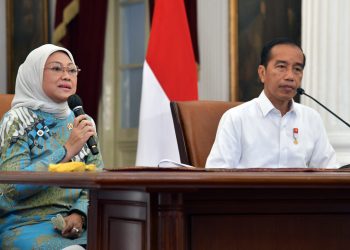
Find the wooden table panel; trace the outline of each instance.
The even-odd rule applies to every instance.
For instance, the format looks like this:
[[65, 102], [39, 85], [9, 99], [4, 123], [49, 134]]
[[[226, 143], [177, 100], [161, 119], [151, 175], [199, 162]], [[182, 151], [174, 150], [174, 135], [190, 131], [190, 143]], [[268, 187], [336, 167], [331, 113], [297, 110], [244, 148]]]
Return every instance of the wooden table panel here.
[[350, 245], [350, 175], [348, 171], [303, 170], [239, 171], [212, 171], [200, 170], [190, 171], [160, 170], [154, 169], [149, 171], [137, 169], [111, 172], [81, 173], [17, 172], [0, 172], [0, 183], [15, 183], [58, 186], [90, 189], [90, 199], [88, 225], [88, 249], [169, 250], [197, 250], [216, 249], [225, 250], [238, 249], [243, 250], [288, 249], [348, 249]]

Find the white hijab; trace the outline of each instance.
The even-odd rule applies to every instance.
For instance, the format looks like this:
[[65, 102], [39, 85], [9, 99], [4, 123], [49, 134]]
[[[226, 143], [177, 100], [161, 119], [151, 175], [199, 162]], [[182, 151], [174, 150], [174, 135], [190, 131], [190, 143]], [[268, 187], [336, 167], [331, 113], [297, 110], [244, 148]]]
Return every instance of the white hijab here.
[[35, 110], [39, 109], [46, 112], [55, 114], [55, 117], [63, 119], [69, 115], [70, 111], [67, 102], [60, 103], [56, 103], [45, 94], [42, 87], [43, 81], [43, 73], [45, 64], [49, 56], [53, 53], [58, 51], [62, 51], [66, 53], [74, 64], [74, 60], [72, 54], [67, 49], [50, 44], [46, 44], [37, 48], [30, 52], [23, 64], [21, 64], [18, 70], [16, 81], [15, 94], [12, 104], [12, 108], [25, 107]]

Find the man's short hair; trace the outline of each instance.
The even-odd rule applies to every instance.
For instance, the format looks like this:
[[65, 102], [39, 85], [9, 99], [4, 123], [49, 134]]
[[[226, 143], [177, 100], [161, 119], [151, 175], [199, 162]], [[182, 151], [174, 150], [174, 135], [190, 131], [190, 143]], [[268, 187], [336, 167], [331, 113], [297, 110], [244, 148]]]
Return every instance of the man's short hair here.
[[298, 43], [297, 44], [294, 40], [284, 37], [280, 37], [282, 38], [276, 38], [266, 43], [263, 48], [261, 52], [260, 65], [264, 65], [266, 68], [271, 56], [271, 50], [274, 46], [284, 44], [286, 44], [298, 47], [301, 51], [303, 54], [304, 59], [303, 62], [303, 67], [305, 66], [306, 60], [305, 54], [304, 54], [302, 49]]

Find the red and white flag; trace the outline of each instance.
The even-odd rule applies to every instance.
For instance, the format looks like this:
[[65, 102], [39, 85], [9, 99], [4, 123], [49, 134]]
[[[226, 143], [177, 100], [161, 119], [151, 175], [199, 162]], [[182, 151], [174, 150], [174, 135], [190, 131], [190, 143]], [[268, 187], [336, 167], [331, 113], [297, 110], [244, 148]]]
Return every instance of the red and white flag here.
[[160, 160], [165, 159], [180, 161], [174, 127], [170, 107], [170, 101], [177, 101], [194, 100], [198, 99], [197, 76], [197, 71], [185, 9], [184, 0], [156, 0], [155, 5], [150, 36], [146, 59], [143, 69], [143, 81], [141, 101], [139, 129], [138, 143], [136, 165], [141, 166], [157, 166]]

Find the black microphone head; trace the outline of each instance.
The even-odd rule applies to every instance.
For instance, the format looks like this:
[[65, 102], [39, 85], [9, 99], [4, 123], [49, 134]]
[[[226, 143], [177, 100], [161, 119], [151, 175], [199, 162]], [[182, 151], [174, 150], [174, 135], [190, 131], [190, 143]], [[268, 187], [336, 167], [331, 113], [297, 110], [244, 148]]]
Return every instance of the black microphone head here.
[[72, 110], [77, 107], [83, 105], [82, 102], [81, 98], [76, 94], [69, 96], [67, 100], [69, 108]]
[[297, 94], [302, 95], [305, 93], [304, 89], [302, 88], [297, 88]]

